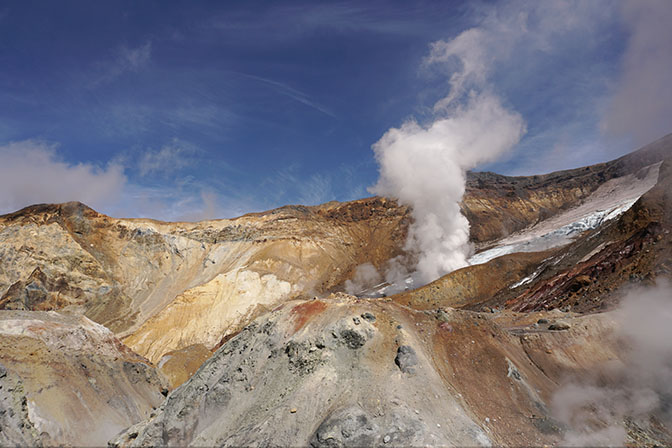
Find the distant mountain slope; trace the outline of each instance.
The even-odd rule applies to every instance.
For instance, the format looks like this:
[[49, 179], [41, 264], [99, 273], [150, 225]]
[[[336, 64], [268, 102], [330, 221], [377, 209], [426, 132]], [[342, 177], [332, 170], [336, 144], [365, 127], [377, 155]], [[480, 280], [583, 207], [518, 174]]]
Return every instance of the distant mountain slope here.
[[549, 218], [581, 201], [607, 180], [636, 173], [642, 168], [658, 162], [672, 155], [672, 133], [638, 150], [612, 161], [591, 166], [541, 175], [517, 177], [504, 176], [488, 172], [468, 172], [466, 190], [462, 207], [463, 213], [470, 222], [472, 241], [480, 245], [492, 242], [531, 225]]
[[502, 256], [485, 263], [467, 267], [449, 274], [423, 287], [394, 296], [394, 300], [415, 308], [428, 309], [439, 306], [463, 307], [474, 310], [498, 308], [507, 308], [518, 311], [532, 311], [561, 309], [585, 313], [598, 311], [613, 307], [624, 292], [620, 288], [639, 283], [652, 283], [656, 277], [672, 278], [672, 156], [661, 163], [656, 185], [642, 196], [630, 209], [617, 218], [579, 234], [573, 242], [541, 252], [515, 253]]

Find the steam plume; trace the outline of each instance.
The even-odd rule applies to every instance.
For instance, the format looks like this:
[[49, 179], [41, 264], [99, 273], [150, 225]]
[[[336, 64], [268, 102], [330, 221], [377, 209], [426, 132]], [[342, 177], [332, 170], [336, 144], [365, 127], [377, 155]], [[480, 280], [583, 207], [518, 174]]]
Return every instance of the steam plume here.
[[461, 213], [459, 205], [465, 190], [466, 171], [482, 163], [492, 160], [516, 144], [524, 132], [524, 123], [521, 116], [503, 106], [499, 97], [493, 93], [487, 81], [488, 67], [488, 34], [478, 29], [470, 29], [449, 42], [440, 41], [433, 44], [431, 53], [426, 62], [426, 66], [443, 65], [459, 66], [450, 77], [450, 94], [435, 104], [433, 121], [425, 126], [412, 119], [404, 123], [401, 127], [389, 129], [373, 147], [380, 174], [378, 182], [371, 190], [375, 194], [397, 198], [400, 203], [411, 207], [414, 219], [404, 248], [418, 259], [414, 279], [424, 283], [431, 281], [446, 273], [466, 265], [469, 252], [469, 224]]
[[623, 59], [623, 68], [602, 123], [603, 129], [612, 135], [619, 136], [628, 135], [634, 138], [634, 144], [643, 145], [670, 132], [670, 117], [672, 113], [672, 91], [669, 87], [669, 81], [672, 76], [672, 59], [669, 54], [672, 43], [672, 2], [664, 0], [649, 0], [647, 1], [623, 2], [621, 6], [624, 24], [630, 35]]
[[360, 265], [355, 269], [355, 273], [353, 279], [345, 281], [345, 291], [350, 294], [357, 294], [364, 290], [375, 286], [381, 282], [381, 276], [376, 268], [370, 263], [365, 263]]
[[654, 288], [636, 290], [627, 295], [617, 313], [618, 337], [624, 341], [628, 351], [622, 358], [623, 363], [616, 367], [605, 366], [601, 374], [612, 380], [599, 382], [597, 378], [586, 378], [568, 383], [555, 394], [552, 407], [557, 418], [570, 428], [565, 437], [564, 444], [574, 446], [621, 446], [625, 444], [626, 432], [625, 419], [635, 420], [641, 426], [646, 426], [650, 415], [654, 415], [670, 428], [672, 424], [672, 347], [669, 342], [672, 338], [672, 327], [668, 324], [672, 319], [672, 286], [668, 283], [662, 283]]

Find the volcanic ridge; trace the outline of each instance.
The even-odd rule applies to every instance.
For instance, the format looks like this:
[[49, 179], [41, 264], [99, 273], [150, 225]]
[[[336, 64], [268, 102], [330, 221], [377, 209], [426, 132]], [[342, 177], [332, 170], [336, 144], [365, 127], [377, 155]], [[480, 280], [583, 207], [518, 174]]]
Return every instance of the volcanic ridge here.
[[[514, 177], [470, 171], [460, 211], [469, 220], [472, 251], [468, 265], [422, 286], [409, 279], [381, 280], [345, 289], [363, 264], [383, 273], [392, 258], [414, 259], [403, 247], [413, 218], [409, 209], [383, 196], [309, 207], [291, 206], [226, 220], [170, 223], [147, 219], [117, 219], [99, 213], [80, 203], [34, 205], [0, 218], [0, 445], [221, 446], [530, 446], [605, 443], [602, 434], [618, 432], [624, 445], [659, 446], [672, 444], [672, 392], [658, 376], [632, 375], [639, 345], [621, 306], [655, 291], [672, 310], [672, 296], [665, 280], [672, 278], [672, 134], [608, 163], [536, 176]], [[609, 395], [628, 402], [646, 395], [655, 397], [635, 409], [600, 406]], [[672, 365], [672, 352], [656, 351], [663, 373]], [[569, 400], [575, 390], [595, 392], [594, 401]]]

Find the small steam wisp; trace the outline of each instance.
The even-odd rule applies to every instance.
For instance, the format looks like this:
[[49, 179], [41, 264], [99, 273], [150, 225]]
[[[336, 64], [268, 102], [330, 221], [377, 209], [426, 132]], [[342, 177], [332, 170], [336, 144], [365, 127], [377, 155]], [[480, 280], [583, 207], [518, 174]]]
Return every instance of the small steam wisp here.
[[[636, 289], [627, 294], [616, 313], [616, 319], [618, 324], [617, 335], [623, 343], [624, 354], [616, 365], [604, 365], [604, 370], [588, 376], [567, 382], [555, 393], [552, 404], [553, 415], [567, 427], [562, 444], [568, 446], [624, 446], [627, 441], [627, 420], [634, 422], [640, 427], [645, 428], [650, 424], [650, 417], [654, 416], [668, 428], [672, 427], [672, 347], [672, 328], [669, 324], [672, 319], [672, 284], [662, 281], [655, 287]], [[604, 381], [603, 376], [612, 379]]]

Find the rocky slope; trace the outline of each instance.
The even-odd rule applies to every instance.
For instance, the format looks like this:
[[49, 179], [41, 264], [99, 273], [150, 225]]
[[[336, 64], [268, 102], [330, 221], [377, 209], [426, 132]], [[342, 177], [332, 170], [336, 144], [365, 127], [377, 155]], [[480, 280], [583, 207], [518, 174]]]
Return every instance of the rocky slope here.
[[111, 329], [136, 351], [156, 362], [167, 352], [196, 344], [213, 348], [226, 333], [235, 333], [252, 317], [288, 299], [322, 293], [341, 285], [351, 274], [353, 268], [366, 260], [378, 264], [399, 253], [399, 242], [404, 240], [408, 217], [405, 209], [386, 199], [374, 198], [345, 204], [333, 203], [317, 207], [288, 207], [235, 219], [194, 223], [165, 223], [148, 220], [123, 220], [104, 216], [79, 203], [34, 206], [0, 218], [0, 258], [0, 306], [4, 309], [43, 310], [68, 309], [78, 311]]
[[482, 246], [551, 217], [578, 204], [607, 181], [639, 172], [642, 168], [657, 163], [670, 155], [672, 144], [672, 133], [638, 150], [613, 161], [582, 168], [555, 172], [549, 174], [523, 177], [510, 177], [488, 172], [478, 173], [469, 173], [462, 210], [470, 223], [472, 241]]
[[[552, 398], [567, 375], [582, 375], [607, 362], [619, 362], [627, 355], [614, 333], [613, 308], [628, 287], [672, 276], [672, 135], [617, 160], [581, 169], [530, 177], [508, 177], [485, 173], [470, 173], [462, 208], [471, 225], [472, 239], [481, 261], [417, 289], [389, 297], [362, 299], [338, 293], [360, 263], [369, 262], [378, 267], [401, 252], [410, 218], [408, 210], [387, 199], [375, 198], [310, 207], [291, 206], [230, 220], [178, 223], [110, 218], [78, 203], [33, 206], [0, 218], [0, 444], [50, 444], [99, 445], [130, 426], [114, 443], [121, 445], [236, 445], [263, 444], [328, 446], [385, 444], [400, 445], [535, 445], [563, 443], [567, 429], [551, 410]], [[631, 421], [628, 439], [668, 443], [669, 430]]]
[[3, 446], [17, 444], [22, 445], [53, 444], [100, 446], [121, 430], [148, 417], [153, 409], [163, 401], [161, 382], [153, 367], [147, 361], [120, 343], [108, 329], [84, 317], [68, 316], [54, 312], [2, 311], [0, 317], [0, 420], [4, 420], [0, 434], [0, 442]]
[[[154, 417], [131, 428], [112, 443], [121, 446], [173, 445], [190, 446], [368, 446], [389, 444], [393, 446], [537, 446], [560, 443], [564, 426], [550, 412], [552, 396], [564, 374], [581, 374], [608, 360], [615, 361], [621, 351], [612, 333], [614, 322], [609, 314], [582, 317], [560, 313], [479, 313], [442, 308], [431, 311], [420, 311], [398, 305], [389, 299], [367, 300], [341, 294], [318, 300], [288, 303], [258, 319], [219, 349], [186, 384], [172, 392]], [[561, 318], [571, 329], [558, 331], [548, 329]], [[545, 316], [551, 323], [540, 326], [534, 322]]]
[[582, 312], [592, 312], [607, 309], [615, 305], [629, 285], [642, 284], [653, 284], [656, 278], [672, 278], [672, 178], [672, 157], [661, 165], [658, 183], [640, 198], [633, 206], [618, 219], [609, 222], [585, 234], [570, 245], [561, 248], [537, 267], [532, 275], [519, 284], [491, 295], [487, 300], [473, 302], [470, 307], [475, 308], [481, 303], [491, 306], [501, 306], [520, 311], [562, 308]]
[[[506, 254], [485, 263], [467, 267], [449, 274], [426, 286], [394, 296], [395, 301], [419, 309], [430, 309], [437, 306], [464, 307], [474, 310], [497, 308], [506, 308], [518, 311], [534, 311], [560, 309], [581, 312], [593, 312], [612, 308], [622, 295], [625, 287], [635, 284], [652, 284], [657, 277], [672, 278], [672, 220], [669, 213], [672, 208], [672, 157], [665, 160], [656, 171], [656, 184], [635, 202], [631, 208], [616, 218], [602, 222], [599, 226], [578, 233], [560, 245], [541, 252], [527, 252], [508, 254], [498, 246], [491, 251]], [[502, 245], [507, 248], [507, 238], [502, 240]], [[535, 232], [535, 225], [528, 230]]]

